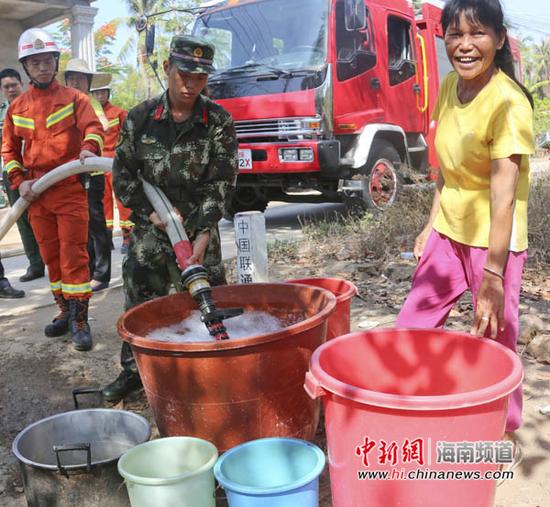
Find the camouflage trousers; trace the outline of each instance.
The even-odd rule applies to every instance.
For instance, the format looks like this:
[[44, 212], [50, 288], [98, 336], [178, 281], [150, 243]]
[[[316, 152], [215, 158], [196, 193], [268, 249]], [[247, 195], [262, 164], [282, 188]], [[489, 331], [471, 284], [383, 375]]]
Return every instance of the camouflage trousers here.
[[[136, 223], [130, 235], [130, 241], [128, 253], [123, 262], [123, 285], [125, 297], [125, 310], [147, 301], [167, 295], [173, 286], [178, 292], [184, 290], [181, 281], [181, 272], [178, 266], [170, 243], [165, 233], [151, 224], [144, 224]], [[225, 272], [221, 259], [221, 247], [219, 233], [216, 227], [211, 233], [203, 264], [208, 271], [210, 284], [214, 286], [226, 284]], [[137, 369], [129, 343], [123, 342], [121, 353], [121, 367], [128, 372], [137, 373]]]

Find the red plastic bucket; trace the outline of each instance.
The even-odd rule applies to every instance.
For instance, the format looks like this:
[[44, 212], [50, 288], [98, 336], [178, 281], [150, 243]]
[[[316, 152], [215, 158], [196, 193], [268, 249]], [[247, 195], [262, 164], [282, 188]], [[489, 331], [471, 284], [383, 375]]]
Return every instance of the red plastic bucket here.
[[464, 479], [465, 472], [479, 471], [481, 477], [499, 470], [498, 464], [492, 461], [470, 462], [471, 452], [480, 453], [489, 446], [496, 452], [505, 431], [508, 396], [522, 381], [523, 371], [521, 362], [517, 355], [494, 341], [441, 330], [382, 329], [349, 334], [327, 342], [314, 352], [306, 378], [305, 389], [312, 398], [323, 397], [327, 441], [333, 501], [333, 507], [348, 507], [364, 505], [379, 507], [402, 505], [409, 507], [488, 507], [493, 505], [496, 480]]
[[264, 311], [283, 319], [301, 315], [300, 320], [276, 331], [254, 335], [251, 329], [251, 337], [211, 342], [163, 342], [147, 338], [149, 331], [179, 322], [196, 309], [196, 303], [188, 293], [178, 293], [146, 302], [127, 311], [118, 321], [118, 331], [123, 340], [130, 343], [150, 406], [161, 436], [192, 436], [211, 441], [221, 452], [249, 440], [271, 436], [292, 437], [308, 440], [314, 436], [320, 413], [320, 400], [311, 400], [303, 389], [303, 381], [313, 351], [325, 341], [327, 322], [335, 307], [335, 296], [328, 291], [303, 285], [277, 283], [215, 286], [212, 293], [218, 308], [243, 307], [245, 311]]
[[296, 279], [288, 280], [287, 283], [293, 283], [304, 284], [325, 289], [333, 293], [336, 297], [336, 309], [328, 321], [327, 340], [346, 334], [350, 332], [350, 312], [351, 300], [358, 292], [357, 287], [352, 283], [346, 280], [338, 278], [308, 278], [306, 279]]

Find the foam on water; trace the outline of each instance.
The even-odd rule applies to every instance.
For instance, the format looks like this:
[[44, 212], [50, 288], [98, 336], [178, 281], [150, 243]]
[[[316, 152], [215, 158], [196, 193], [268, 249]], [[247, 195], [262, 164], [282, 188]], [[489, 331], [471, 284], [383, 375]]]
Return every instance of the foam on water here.
[[[168, 342], [206, 342], [215, 340], [208, 332], [207, 328], [200, 319], [200, 311], [194, 310], [187, 318], [178, 323], [151, 331], [145, 338], [159, 341]], [[228, 319], [224, 321], [229, 337], [234, 339], [240, 338], [277, 331], [285, 327], [285, 323], [276, 317], [266, 312], [260, 311], [249, 311], [239, 316]]]

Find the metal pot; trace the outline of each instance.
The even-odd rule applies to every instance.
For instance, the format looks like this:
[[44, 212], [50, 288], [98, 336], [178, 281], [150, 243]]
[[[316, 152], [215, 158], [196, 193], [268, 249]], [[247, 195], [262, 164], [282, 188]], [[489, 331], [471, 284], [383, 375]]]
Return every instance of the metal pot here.
[[19, 433], [12, 444], [13, 452], [20, 462], [28, 507], [125, 507], [130, 505], [126, 489], [117, 470], [117, 461], [122, 454], [131, 448], [148, 440], [151, 433], [150, 425], [143, 417], [127, 411], [108, 409], [87, 409], [66, 412], [46, 418], [32, 424]]

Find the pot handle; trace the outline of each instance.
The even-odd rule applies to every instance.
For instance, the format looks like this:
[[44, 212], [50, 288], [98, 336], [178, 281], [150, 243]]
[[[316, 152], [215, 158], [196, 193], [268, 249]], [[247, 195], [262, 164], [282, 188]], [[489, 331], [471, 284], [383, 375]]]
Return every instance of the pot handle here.
[[68, 473], [65, 467], [61, 464], [60, 457], [59, 453], [67, 451], [77, 451], [79, 450], [86, 451], [87, 454], [86, 459], [86, 470], [89, 474], [91, 467], [91, 450], [90, 443], [74, 443], [76, 444], [54, 445], [53, 448], [54, 453], [55, 451], [58, 470], [58, 472], [62, 474], [66, 477], [68, 477]]
[[304, 389], [309, 396], [313, 399], [323, 396], [327, 393], [326, 392], [311, 372], [312, 371], [307, 371], [305, 377]]
[[102, 390], [99, 388], [77, 388], [72, 391], [72, 392], [74, 403], [75, 410], [76, 410], [80, 409], [78, 401], [77, 396], [83, 394], [102, 394]]

